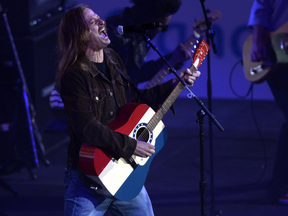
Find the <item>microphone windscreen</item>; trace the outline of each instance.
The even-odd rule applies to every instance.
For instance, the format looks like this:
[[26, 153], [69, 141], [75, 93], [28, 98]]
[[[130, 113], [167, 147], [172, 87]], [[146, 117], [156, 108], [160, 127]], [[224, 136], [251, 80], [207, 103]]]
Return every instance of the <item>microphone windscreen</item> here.
[[123, 35], [124, 33], [124, 31], [123, 26], [119, 25], [116, 29], [116, 33], [119, 35]]

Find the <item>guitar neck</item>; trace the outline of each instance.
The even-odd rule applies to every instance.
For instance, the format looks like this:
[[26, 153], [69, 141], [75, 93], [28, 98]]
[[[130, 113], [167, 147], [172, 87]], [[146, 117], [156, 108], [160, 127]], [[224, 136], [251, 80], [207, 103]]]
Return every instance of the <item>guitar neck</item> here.
[[[172, 105], [181, 92], [185, 87], [183, 83], [179, 81], [175, 88], [172, 91], [165, 101], [155, 114], [147, 124], [147, 126], [148, 130], [153, 131], [154, 129]], [[189, 69], [192, 73], [196, 71], [197, 69], [202, 63], [210, 48], [209, 46], [204, 39], [202, 39], [194, 54], [193, 58], [193, 62]]]
[[[144, 88], [148, 89], [156, 85], [161, 83], [166, 76], [170, 73], [169, 70], [168, 66], [165, 64], [162, 68], [149, 82]], [[195, 30], [194, 34], [193, 34], [188, 38], [184, 44], [183, 44], [185, 48], [189, 49], [197, 42], [200, 37], [200, 36]], [[174, 62], [171, 64], [175, 64], [178, 62], [174, 63]], [[173, 62], [173, 59], [172, 60]]]
[[[147, 124], [147, 129], [152, 132], [157, 125], [162, 119], [167, 112], [173, 104], [182, 91], [185, 87], [182, 82], [179, 81], [175, 88], [173, 90], [162, 105], [151, 119]], [[193, 64], [190, 68], [191, 72], [197, 71]]]
[[147, 129], [152, 132], [157, 125], [159, 123], [170, 108], [176, 99], [182, 91], [184, 89], [184, 85], [180, 82], [179, 82], [170, 94], [163, 104], [158, 110], [155, 114], [150, 120], [147, 124]]

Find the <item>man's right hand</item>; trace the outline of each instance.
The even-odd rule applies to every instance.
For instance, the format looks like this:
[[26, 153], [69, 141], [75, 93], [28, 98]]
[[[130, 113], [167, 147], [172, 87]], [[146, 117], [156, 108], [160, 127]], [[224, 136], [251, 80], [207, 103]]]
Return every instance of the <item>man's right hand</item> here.
[[151, 155], [155, 153], [155, 146], [152, 145], [148, 143], [141, 141], [137, 140], [137, 145], [135, 151], [134, 150], [134, 155], [146, 158], [147, 157], [153, 156]]

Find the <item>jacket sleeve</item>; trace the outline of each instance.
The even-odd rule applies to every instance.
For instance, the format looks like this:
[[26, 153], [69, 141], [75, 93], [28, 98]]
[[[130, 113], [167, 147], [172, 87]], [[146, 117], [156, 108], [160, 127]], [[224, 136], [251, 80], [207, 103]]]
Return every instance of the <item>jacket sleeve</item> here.
[[130, 157], [133, 154], [136, 147], [136, 140], [132, 139], [127, 135], [113, 131], [107, 126], [102, 124], [95, 116], [92, 111], [92, 102], [90, 98], [88, 85], [89, 79], [86, 77], [91, 75], [81, 71], [73, 71], [72, 73], [68, 73], [65, 77], [62, 83], [61, 92], [61, 96], [65, 105], [66, 111], [68, 116], [70, 128], [77, 139], [79, 144], [84, 143], [102, 148], [106, 148], [110, 150], [115, 154], [114, 157], [116, 156], [126, 158]]

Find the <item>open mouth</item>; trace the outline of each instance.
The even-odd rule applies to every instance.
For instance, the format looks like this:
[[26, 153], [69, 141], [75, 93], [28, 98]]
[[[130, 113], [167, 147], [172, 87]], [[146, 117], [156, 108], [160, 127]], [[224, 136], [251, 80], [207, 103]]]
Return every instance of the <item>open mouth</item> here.
[[108, 37], [107, 33], [105, 29], [101, 29], [99, 33], [99, 35], [103, 38], [104, 38]]

